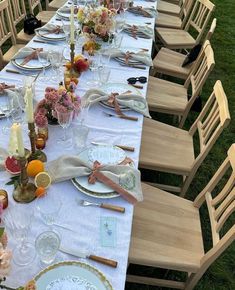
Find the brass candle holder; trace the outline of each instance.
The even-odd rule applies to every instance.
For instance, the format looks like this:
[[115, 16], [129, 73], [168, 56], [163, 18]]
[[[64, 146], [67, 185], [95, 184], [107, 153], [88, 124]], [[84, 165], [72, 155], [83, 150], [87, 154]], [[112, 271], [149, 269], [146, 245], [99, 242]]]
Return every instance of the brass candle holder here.
[[17, 157], [17, 159], [19, 162], [21, 169], [20, 178], [18, 186], [15, 189], [13, 193], [13, 197], [16, 202], [23, 203], [28, 203], [34, 200], [36, 197], [35, 195], [36, 187], [33, 183], [29, 183], [28, 180], [29, 180], [28, 177], [26, 169], [27, 160], [27, 156], [26, 155], [23, 157]]
[[70, 43], [70, 55], [71, 63], [70, 72], [71, 76], [73, 75], [74, 71], [74, 63], [75, 49], [75, 45], [74, 43]]
[[30, 139], [31, 149], [31, 155], [29, 156], [29, 160], [42, 160], [40, 161], [45, 162], [47, 161], [47, 157], [45, 153], [40, 150], [36, 150], [35, 144], [36, 136], [35, 126], [34, 123], [28, 123], [29, 134], [28, 134]]

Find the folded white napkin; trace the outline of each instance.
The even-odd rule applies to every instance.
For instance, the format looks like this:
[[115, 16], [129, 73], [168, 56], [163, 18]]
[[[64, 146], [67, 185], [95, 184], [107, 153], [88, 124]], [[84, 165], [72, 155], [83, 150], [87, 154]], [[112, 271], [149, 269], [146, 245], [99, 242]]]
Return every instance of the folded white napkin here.
[[6, 170], [5, 169], [5, 161], [8, 155], [8, 153], [5, 149], [1, 148], [0, 149], [0, 171]]
[[145, 35], [150, 38], [153, 38], [154, 40], [154, 32], [152, 28], [148, 26], [135, 25], [125, 24], [124, 27], [124, 31], [127, 30], [133, 29], [133, 31], [137, 33], [141, 33]]
[[141, 6], [133, 6], [128, 8], [128, 11], [135, 14], [141, 15], [148, 18], [155, 18], [157, 14], [156, 11], [156, 9], [152, 8], [144, 8]]
[[51, 33], [49, 32], [53, 33], [54, 30], [58, 29], [58, 32], [56, 33], [62, 33], [63, 31], [62, 27], [61, 26], [49, 23], [39, 28], [35, 29], [36, 34], [38, 31], [48, 33], [48, 32]]
[[[125, 106], [144, 115], [145, 116], [151, 118], [150, 113], [149, 115], [148, 105], [146, 99], [141, 95], [131, 92], [127, 91], [129, 92], [124, 92], [120, 94], [115, 96], [116, 99], [119, 105]], [[111, 94], [108, 94], [108, 93], [98, 89], [89, 89], [85, 94], [82, 99], [86, 100], [85, 101], [85, 106], [87, 106], [92, 105], [101, 101], [108, 101]]]
[[35, 52], [35, 49], [29, 47], [25, 47], [21, 49], [14, 55], [15, 56], [11, 59], [18, 59], [25, 58], [31, 54], [31, 53]]
[[142, 62], [144, 64], [148, 66], [152, 66], [153, 64], [151, 57], [145, 52], [143, 51], [135, 52], [127, 51], [129, 52], [118, 49], [115, 49], [111, 48], [113, 49], [108, 49], [103, 52], [104, 55], [107, 55], [111, 57], [111, 58], [120, 57], [125, 57], [125, 55], [129, 53], [130, 55], [130, 59], [131, 59]]
[[[114, 183], [122, 188], [128, 194], [121, 194], [122, 197], [132, 202], [139, 201], [143, 201], [143, 196], [141, 186], [140, 171], [132, 167], [125, 165], [118, 165], [106, 166], [106, 165], [99, 168], [98, 171], [100, 172]], [[47, 167], [49, 175], [51, 176], [52, 182], [59, 182], [82, 176], [91, 176], [93, 169], [90, 164], [83, 161], [77, 156], [68, 156], [64, 155], [53, 161], [49, 162]]]

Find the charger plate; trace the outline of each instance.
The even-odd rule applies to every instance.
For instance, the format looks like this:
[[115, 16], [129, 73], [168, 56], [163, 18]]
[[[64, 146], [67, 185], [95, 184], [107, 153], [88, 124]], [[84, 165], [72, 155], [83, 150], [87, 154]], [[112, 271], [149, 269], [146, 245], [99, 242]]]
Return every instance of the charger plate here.
[[[114, 93], [118, 93], [120, 94], [125, 92], [129, 90], [130, 91], [133, 93], [141, 95], [140, 91], [134, 87], [128, 84], [118, 83], [108, 83], [100, 87], [101, 90], [108, 93], [109, 94]], [[114, 110], [115, 110], [114, 106], [110, 105], [107, 101], [102, 101], [98, 103], [104, 107]], [[130, 108], [122, 105], [120, 105], [120, 109], [123, 110], [131, 110]]]
[[62, 289], [65, 290], [72, 290], [70, 289], [79, 290], [114, 290], [110, 283], [104, 275], [104, 274], [94, 267], [82, 262], [72, 261], [64, 261], [66, 262], [61, 262], [48, 267], [42, 271], [34, 278], [36, 285], [37, 290], [58, 290]]
[[[99, 145], [88, 148], [83, 151], [78, 155], [80, 159], [85, 161], [86, 163], [90, 163], [91, 168], [95, 160], [100, 162], [101, 164], [105, 165], [117, 165], [125, 159], [126, 155], [125, 151], [118, 147], [110, 145]], [[112, 198], [117, 197], [120, 195], [114, 191], [109, 187], [102, 183], [98, 181], [94, 184], [90, 184], [86, 175], [81, 177], [77, 177], [72, 179], [73, 185], [80, 191], [89, 196], [100, 198]]]

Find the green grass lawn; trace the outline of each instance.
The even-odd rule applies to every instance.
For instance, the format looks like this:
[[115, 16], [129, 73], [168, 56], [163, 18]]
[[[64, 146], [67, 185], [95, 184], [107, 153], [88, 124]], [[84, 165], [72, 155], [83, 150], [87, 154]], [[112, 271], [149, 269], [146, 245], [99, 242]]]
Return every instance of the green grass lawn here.
[[[205, 186], [215, 172], [226, 156], [226, 153], [231, 144], [235, 141], [235, 12], [235, 0], [211, 0], [217, 6], [213, 16], [217, 18], [217, 27], [214, 35], [211, 41], [214, 51], [216, 65], [213, 71], [204, 87], [202, 94], [203, 104], [204, 104], [211, 92], [214, 84], [217, 79], [221, 80], [228, 99], [231, 118], [231, 122], [229, 126], [223, 133], [198, 171], [188, 191], [187, 197], [192, 200]], [[235, 290], [235, 242], [228, 249], [206, 272], [195, 288], [197, 290]], [[143, 275], [148, 275], [152, 277], [161, 277], [166, 273], [161, 270], [145, 267], [138, 267], [130, 264], [129, 273]], [[205, 244], [205, 248], [208, 249], [210, 242], [210, 226], [205, 206], [201, 209], [201, 214], [203, 221], [203, 229]], [[125, 290], [152, 290], [163, 289], [159, 287], [141, 285], [127, 283]], [[186, 126], [187, 129], [193, 122], [198, 114], [190, 113]], [[180, 277], [170, 271], [168, 275], [171, 279], [179, 279]], [[149, 177], [149, 172], [143, 171], [142, 178]], [[229, 221], [234, 223], [235, 215]], [[160, 116], [163, 122], [165, 117]], [[156, 175], [152, 174], [154, 180]]]

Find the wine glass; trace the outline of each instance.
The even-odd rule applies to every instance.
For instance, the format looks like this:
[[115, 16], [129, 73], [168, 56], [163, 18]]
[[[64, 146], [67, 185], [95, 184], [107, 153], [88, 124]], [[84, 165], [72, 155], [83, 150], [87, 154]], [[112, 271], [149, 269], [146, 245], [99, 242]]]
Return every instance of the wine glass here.
[[46, 73], [45, 68], [48, 63], [48, 52], [46, 51], [39, 51], [38, 49], [37, 53], [38, 59], [43, 68], [42, 75], [41, 75], [37, 78], [42, 81], [43, 81], [43, 82], [48, 80], [46, 76]]
[[14, 204], [14, 206], [8, 209], [3, 216], [3, 221], [9, 233], [17, 243], [17, 245], [13, 251], [13, 260], [17, 265], [24, 266], [32, 263], [35, 258], [35, 248], [33, 244], [27, 241], [28, 234], [30, 229], [33, 217], [33, 207], [30, 205]]
[[100, 65], [100, 61], [101, 55], [98, 51], [95, 55], [95, 53], [93, 54], [86, 53], [86, 56], [90, 63], [89, 68], [92, 73], [92, 78], [86, 83], [88, 87], [95, 87], [99, 85], [99, 83], [97, 73]]
[[63, 134], [62, 138], [58, 139], [58, 141], [57, 142], [62, 145], [64, 149], [68, 149], [72, 144], [71, 138], [68, 138], [67, 135], [67, 129], [70, 125], [71, 124], [74, 113], [74, 111], [67, 108], [65, 109], [67, 110], [62, 110], [61, 106], [59, 105], [58, 104], [55, 108], [55, 109], [57, 116], [58, 122], [63, 129]]
[[70, 24], [69, 22], [62, 19], [62, 28], [64, 32], [66, 39], [66, 44], [64, 49], [64, 53], [67, 59], [68, 58], [69, 58], [70, 51], [69, 47], [70, 41]]

